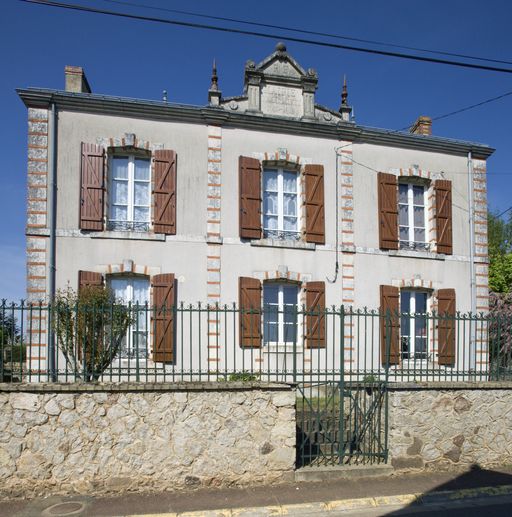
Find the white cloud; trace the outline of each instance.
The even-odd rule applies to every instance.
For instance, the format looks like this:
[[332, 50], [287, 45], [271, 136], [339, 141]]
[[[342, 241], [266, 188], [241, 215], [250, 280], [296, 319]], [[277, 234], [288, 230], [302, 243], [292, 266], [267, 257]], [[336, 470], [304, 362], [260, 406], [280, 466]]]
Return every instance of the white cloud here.
[[25, 250], [24, 246], [4, 245], [0, 249], [0, 281], [0, 299], [6, 299], [10, 302], [19, 302], [19, 300], [26, 297], [26, 263]]

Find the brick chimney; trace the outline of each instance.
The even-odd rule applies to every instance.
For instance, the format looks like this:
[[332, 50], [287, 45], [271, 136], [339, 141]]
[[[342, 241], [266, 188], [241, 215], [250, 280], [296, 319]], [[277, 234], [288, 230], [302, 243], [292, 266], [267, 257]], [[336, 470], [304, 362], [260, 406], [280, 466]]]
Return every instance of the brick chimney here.
[[415, 123], [410, 127], [410, 132], [414, 134], [425, 135], [432, 135], [432, 119], [427, 116], [419, 116]]
[[91, 93], [91, 89], [88, 82], [84, 71], [82, 67], [75, 66], [71, 66], [67, 65], [65, 68], [65, 91], [71, 92], [84, 93]]

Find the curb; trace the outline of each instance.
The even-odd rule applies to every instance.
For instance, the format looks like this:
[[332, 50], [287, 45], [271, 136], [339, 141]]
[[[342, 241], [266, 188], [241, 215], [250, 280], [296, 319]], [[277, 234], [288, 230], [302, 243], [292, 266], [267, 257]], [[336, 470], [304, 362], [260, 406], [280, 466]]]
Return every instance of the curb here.
[[512, 484], [492, 487], [483, 487], [423, 494], [419, 493], [338, 500], [320, 502], [252, 507], [228, 508], [212, 510], [194, 511], [175, 513], [140, 514], [126, 515], [125, 517], [247, 517], [271, 517], [285, 515], [323, 515], [333, 512], [350, 511], [389, 506], [404, 506], [414, 504], [418, 506], [436, 505], [450, 502], [452, 503], [483, 498], [503, 496], [512, 496]]

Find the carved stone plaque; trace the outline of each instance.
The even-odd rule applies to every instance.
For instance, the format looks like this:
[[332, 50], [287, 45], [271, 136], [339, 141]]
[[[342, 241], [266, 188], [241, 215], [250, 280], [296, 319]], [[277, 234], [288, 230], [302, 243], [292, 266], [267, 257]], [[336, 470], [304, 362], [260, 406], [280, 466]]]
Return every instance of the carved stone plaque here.
[[304, 108], [302, 90], [298, 88], [274, 85], [265, 85], [261, 91], [261, 109], [263, 113], [274, 115], [278, 115], [299, 118], [303, 116]]

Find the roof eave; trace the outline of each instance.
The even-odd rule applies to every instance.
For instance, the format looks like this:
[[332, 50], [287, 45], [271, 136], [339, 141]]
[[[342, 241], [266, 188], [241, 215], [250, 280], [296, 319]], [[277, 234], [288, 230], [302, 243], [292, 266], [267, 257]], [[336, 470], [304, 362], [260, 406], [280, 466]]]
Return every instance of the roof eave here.
[[16, 90], [19, 96], [27, 107], [36, 108], [47, 108], [54, 102], [58, 108], [81, 112], [124, 115], [139, 118], [149, 117], [158, 120], [180, 121], [192, 123], [221, 124], [247, 129], [255, 129], [275, 132], [296, 134], [348, 140], [356, 142], [401, 147], [419, 150], [460, 155], [467, 155], [470, 151], [475, 158], [487, 158], [495, 151], [492, 147], [478, 143], [455, 140], [439, 137], [413, 134], [362, 126], [352, 123], [327, 124], [319, 121], [297, 120], [259, 114], [231, 112], [219, 107], [173, 104], [160, 101], [133, 99], [94, 94], [74, 93], [34, 88]]

